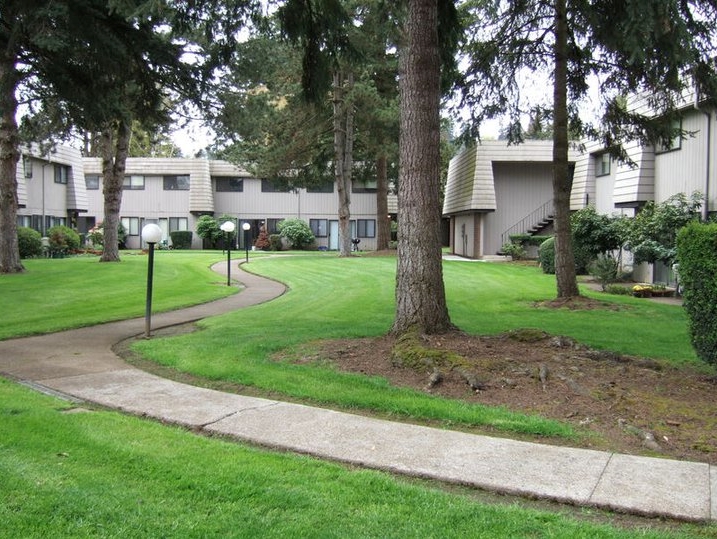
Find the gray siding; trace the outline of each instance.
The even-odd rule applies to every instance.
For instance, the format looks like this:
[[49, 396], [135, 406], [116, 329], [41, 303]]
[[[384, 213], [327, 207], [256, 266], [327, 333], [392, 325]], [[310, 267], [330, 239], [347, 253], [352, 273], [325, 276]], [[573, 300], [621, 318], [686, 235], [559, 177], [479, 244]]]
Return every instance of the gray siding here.
[[[73, 148], [59, 145], [52, 154], [42, 154], [39, 146], [33, 145], [21, 148], [21, 157], [17, 166], [16, 177], [18, 184], [18, 200], [20, 207], [18, 211], [18, 216], [43, 215], [60, 218], [68, 218], [70, 212], [84, 212], [88, 210], [88, 199], [85, 187], [82, 159], [79, 151]], [[67, 166], [69, 172], [66, 184], [55, 183], [55, 165]], [[31, 171], [31, 177], [26, 178], [23, 157], [27, 158], [29, 167]]]
[[[683, 119], [683, 129], [691, 132], [695, 135], [682, 140], [680, 148], [655, 155], [657, 172], [656, 177], [656, 187], [653, 199], [658, 202], [663, 202], [675, 193], [684, 193], [689, 195], [695, 191], [706, 192], [707, 153], [706, 138], [707, 117], [699, 111], [689, 111]], [[715, 163], [715, 147], [717, 143], [715, 136], [713, 117], [711, 148], [710, 208], [715, 208]]]
[[[548, 163], [523, 162], [519, 163], [504, 163], [493, 163], [493, 173], [495, 180], [495, 189], [497, 205], [501, 210], [492, 213], [486, 214], [484, 218], [484, 239], [483, 254], [488, 255], [496, 254], [502, 248], [502, 236], [504, 232], [521, 221], [525, 217], [552, 199], [552, 165]], [[524, 229], [516, 233], [525, 233]]]

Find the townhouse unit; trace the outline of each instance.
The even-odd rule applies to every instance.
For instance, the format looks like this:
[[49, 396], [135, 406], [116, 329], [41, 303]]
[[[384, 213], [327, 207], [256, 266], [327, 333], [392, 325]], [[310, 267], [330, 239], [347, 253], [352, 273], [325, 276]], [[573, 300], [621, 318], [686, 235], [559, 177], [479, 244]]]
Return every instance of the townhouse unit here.
[[[526, 141], [522, 144], [509, 146], [506, 141], [484, 141], [460, 152], [450, 162], [443, 209], [444, 217], [450, 220], [450, 246], [453, 253], [470, 258], [481, 258], [496, 254], [509, 239], [510, 235], [551, 233], [552, 211], [552, 141]], [[648, 146], [632, 143], [625, 148], [632, 163], [620, 163], [612, 159], [605, 148], [595, 143], [572, 144], [569, 156], [573, 183], [571, 195], [571, 210], [578, 210], [592, 203], [598, 212], [609, 215], [620, 214], [633, 217], [648, 200], [660, 203], [679, 193], [690, 195], [697, 191], [704, 195], [703, 218], [717, 211], [717, 139], [715, 111], [704, 107], [695, 94], [684, 95], [680, 127], [688, 134], [659, 147]], [[657, 266], [636, 268], [638, 280], [668, 281], [668, 268]], [[642, 105], [638, 102], [632, 105], [638, 109]]]
[[[183, 230], [196, 231], [197, 220], [203, 215], [232, 217], [240, 224], [250, 223], [249, 243], [254, 241], [263, 225], [269, 233], [276, 233], [279, 221], [289, 218], [298, 218], [308, 222], [321, 249], [338, 249], [338, 197], [334, 182], [317, 189], [278, 189], [268, 181], [254, 177], [240, 167], [224, 161], [199, 158], [128, 158], [126, 166], [120, 218], [127, 233], [126, 248], [142, 248], [141, 231], [146, 223], [157, 223], [163, 231], [163, 240], [170, 241], [170, 232]], [[17, 170], [19, 202], [18, 225], [34, 228], [44, 234], [49, 227], [59, 224], [70, 226], [85, 234], [104, 219], [103, 182], [100, 158], [82, 158], [78, 150], [68, 147], [58, 147], [53, 152], [42, 154], [36, 146], [25, 149]], [[376, 184], [355, 182], [351, 193], [351, 235], [361, 240], [360, 248], [364, 250], [376, 249]], [[203, 241], [194, 233], [191, 248], [203, 248]], [[244, 248], [245, 235], [237, 235], [238, 246]], [[395, 196], [389, 205], [395, 209]]]

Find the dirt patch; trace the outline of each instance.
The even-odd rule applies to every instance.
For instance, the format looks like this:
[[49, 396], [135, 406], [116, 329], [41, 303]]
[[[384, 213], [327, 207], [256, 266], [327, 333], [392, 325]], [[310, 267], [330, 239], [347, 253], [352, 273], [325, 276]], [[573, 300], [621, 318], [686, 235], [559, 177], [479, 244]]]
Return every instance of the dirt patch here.
[[[459, 332], [425, 338], [424, 346], [457, 354], [464, 369], [441, 369], [440, 375], [429, 366], [413, 368], [398, 365], [390, 359], [395, 342], [392, 337], [323, 341], [310, 354], [296, 361], [329, 361], [344, 371], [385, 377], [393, 384], [453, 399], [505, 407], [570, 423], [578, 430], [586, 430], [594, 434], [580, 442], [580, 446], [632, 454], [659, 456], [717, 464], [717, 376], [694, 369], [671, 367], [656, 361], [589, 349], [565, 337], [552, 336], [535, 330], [527, 330], [491, 337], [470, 336]], [[469, 384], [464, 368], [470, 369], [473, 381]]]

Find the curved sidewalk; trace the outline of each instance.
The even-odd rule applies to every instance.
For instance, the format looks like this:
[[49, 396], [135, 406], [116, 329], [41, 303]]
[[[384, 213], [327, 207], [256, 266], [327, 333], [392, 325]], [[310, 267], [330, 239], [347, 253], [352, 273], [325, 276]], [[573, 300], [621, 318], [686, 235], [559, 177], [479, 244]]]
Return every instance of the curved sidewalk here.
[[[717, 468], [708, 464], [633, 456], [517, 441], [379, 420], [325, 409], [219, 392], [167, 380], [127, 365], [112, 352], [112, 346], [124, 339], [144, 333], [144, 318], [140, 318], [40, 336], [0, 341], [0, 373], [34, 388], [66, 398], [93, 403], [211, 433], [225, 435], [254, 444], [387, 471], [476, 487], [497, 492], [558, 501], [583, 506], [594, 506], [635, 514], [701, 521], [717, 520]], [[249, 273], [236, 271], [235, 275], [246, 287], [231, 297], [178, 311], [153, 315], [153, 329], [189, 322], [271, 300], [284, 292], [284, 285]], [[226, 275], [226, 268], [221, 262], [212, 269]]]

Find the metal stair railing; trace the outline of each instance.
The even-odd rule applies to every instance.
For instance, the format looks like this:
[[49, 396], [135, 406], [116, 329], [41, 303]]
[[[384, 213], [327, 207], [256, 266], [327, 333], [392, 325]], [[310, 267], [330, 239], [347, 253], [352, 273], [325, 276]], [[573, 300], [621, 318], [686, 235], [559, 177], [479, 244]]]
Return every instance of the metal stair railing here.
[[552, 198], [546, 202], [519, 221], [504, 231], [501, 236], [501, 247], [510, 241], [510, 236], [520, 234], [531, 234], [530, 230], [534, 227], [539, 224], [553, 219], [554, 211], [553, 200]]

